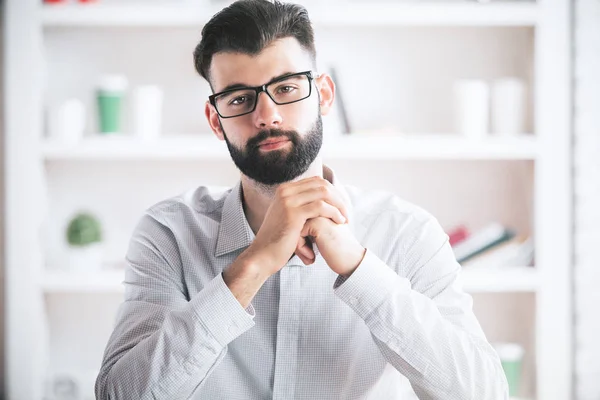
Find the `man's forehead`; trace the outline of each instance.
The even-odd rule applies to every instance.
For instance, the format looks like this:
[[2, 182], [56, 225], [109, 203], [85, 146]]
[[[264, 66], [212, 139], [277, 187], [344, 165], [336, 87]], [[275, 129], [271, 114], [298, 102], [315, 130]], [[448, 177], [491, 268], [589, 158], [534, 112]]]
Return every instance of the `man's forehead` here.
[[275, 41], [265, 48], [258, 55], [250, 55], [242, 53], [220, 52], [215, 54], [212, 59], [210, 71], [211, 79], [215, 92], [222, 91], [225, 87], [235, 84], [240, 84], [250, 86], [256, 86], [264, 84], [273, 78], [291, 72], [299, 72], [312, 69], [312, 62], [309, 52], [302, 48], [295, 38], [283, 38]]

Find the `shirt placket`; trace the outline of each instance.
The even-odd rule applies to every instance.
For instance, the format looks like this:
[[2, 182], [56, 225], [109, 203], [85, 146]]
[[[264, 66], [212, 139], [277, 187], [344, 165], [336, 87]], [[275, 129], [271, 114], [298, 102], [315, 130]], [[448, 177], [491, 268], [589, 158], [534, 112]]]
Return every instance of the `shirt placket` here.
[[275, 400], [289, 400], [295, 397], [295, 392], [297, 373], [298, 345], [300, 326], [300, 274], [302, 266], [292, 263], [301, 261], [295, 256], [286, 266], [280, 270], [280, 285], [279, 308], [277, 327], [277, 333], [273, 398]]

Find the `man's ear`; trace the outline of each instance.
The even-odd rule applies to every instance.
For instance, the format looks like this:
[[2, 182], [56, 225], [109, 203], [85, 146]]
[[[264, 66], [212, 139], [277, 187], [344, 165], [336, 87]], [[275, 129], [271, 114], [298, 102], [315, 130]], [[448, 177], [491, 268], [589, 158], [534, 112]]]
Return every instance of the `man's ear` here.
[[320, 106], [322, 115], [327, 115], [330, 111], [333, 105], [335, 97], [335, 84], [332, 79], [330, 75], [324, 73], [315, 79], [315, 81], [319, 92]]
[[205, 114], [210, 127], [213, 132], [219, 140], [224, 140], [224, 136], [222, 126], [221, 126], [218, 114], [214, 106], [207, 100], [205, 107]]

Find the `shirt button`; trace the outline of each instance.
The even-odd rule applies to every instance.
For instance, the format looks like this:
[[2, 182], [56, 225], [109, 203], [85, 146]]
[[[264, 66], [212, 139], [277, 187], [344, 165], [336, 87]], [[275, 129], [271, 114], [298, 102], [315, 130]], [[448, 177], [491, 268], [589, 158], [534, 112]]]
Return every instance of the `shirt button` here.
[[235, 328], [238, 328], [234, 325], [230, 326], [228, 330], [229, 330], [230, 333], [235, 333], [237, 329]]
[[351, 297], [349, 301], [351, 305], [356, 305], [358, 302], [358, 298], [354, 297]]
[[192, 362], [188, 361], [184, 363], [184, 367], [185, 371], [189, 374], [193, 373], [194, 369], [194, 366]]

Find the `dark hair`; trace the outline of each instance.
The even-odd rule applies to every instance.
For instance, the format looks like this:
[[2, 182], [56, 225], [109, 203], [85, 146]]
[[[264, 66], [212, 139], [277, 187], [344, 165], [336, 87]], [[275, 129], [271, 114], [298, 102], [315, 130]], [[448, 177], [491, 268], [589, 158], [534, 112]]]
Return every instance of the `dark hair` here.
[[313, 63], [316, 64], [316, 52], [314, 42], [314, 32], [306, 9], [300, 5], [276, 1], [258, 0], [238, 0], [214, 15], [202, 30], [202, 38], [194, 51], [194, 60], [196, 71], [210, 83], [210, 67], [213, 55], [219, 52], [233, 52], [256, 55], [275, 40], [287, 37], [296, 38], [302, 47], [310, 53]]

